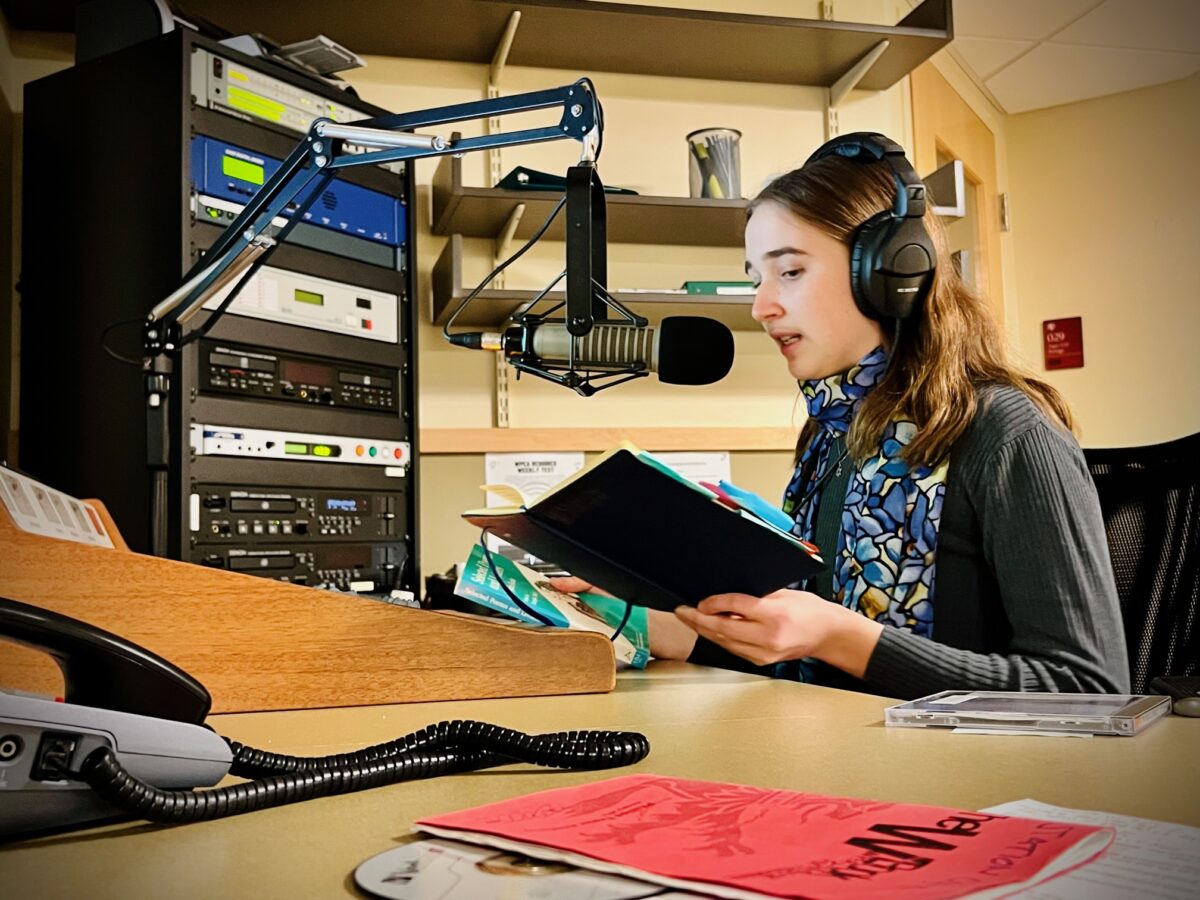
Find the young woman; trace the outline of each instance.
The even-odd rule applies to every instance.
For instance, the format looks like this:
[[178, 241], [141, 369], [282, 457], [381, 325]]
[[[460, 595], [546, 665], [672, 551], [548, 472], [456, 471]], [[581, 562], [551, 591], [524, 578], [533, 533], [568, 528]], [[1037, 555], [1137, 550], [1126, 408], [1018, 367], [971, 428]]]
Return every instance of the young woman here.
[[[1053, 388], [1018, 371], [1005, 359], [1004, 342], [989, 312], [950, 265], [944, 234], [899, 146], [881, 135], [857, 134], [830, 141], [803, 166], [768, 185], [750, 205], [745, 236], [746, 270], [758, 288], [751, 312], [778, 347], [809, 408], [783, 507], [795, 520], [794, 534], [818, 544], [829, 567], [826, 575], [764, 597], [724, 593], [669, 614], [650, 612], [651, 643], [655, 655], [912, 698], [947, 689], [1105, 692], [1129, 689], [1124, 637], [1099, 506], [1064, 402]], [[558, 582], [566, 590], [581, 588], [575, 580]]]

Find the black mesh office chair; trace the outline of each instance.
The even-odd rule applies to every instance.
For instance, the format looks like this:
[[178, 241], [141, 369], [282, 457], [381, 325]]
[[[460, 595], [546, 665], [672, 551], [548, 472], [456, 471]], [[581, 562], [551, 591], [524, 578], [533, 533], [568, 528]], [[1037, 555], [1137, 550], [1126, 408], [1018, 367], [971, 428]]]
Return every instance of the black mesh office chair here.
[[1084, 454], [1099, 495], [1126, 633], [1133, 691], [1145, 692], [1151, 679], [1161, 675], [1200, 675], [1200, 489], [1200, 432], [1184, 438], [1159, 445], [1113, 449], [1085, 449]]

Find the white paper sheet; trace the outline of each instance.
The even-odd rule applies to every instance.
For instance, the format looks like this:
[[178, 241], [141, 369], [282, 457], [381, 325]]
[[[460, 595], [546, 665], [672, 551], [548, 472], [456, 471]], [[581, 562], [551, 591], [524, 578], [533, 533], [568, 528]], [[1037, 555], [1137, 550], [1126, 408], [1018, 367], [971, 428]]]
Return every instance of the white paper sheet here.
[[1124, 900], [1134, 897], [1144, 900], [1192, 900], [1200, 895], [1200, 828], [1097, 811], [1059, 807], [1027, 799], [997, 805], [981, 811], [1032, 818], [1095, 825], [1108, 825], [1116, 828], [1116, 841], [1100, 859], [1031, 889], [1021, 896], [1036, 900]]

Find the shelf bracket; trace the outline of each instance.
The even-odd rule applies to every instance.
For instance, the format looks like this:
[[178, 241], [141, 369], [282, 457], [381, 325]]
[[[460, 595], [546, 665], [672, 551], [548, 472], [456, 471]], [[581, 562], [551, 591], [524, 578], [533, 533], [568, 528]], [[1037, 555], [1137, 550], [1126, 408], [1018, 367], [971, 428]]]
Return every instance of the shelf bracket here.
[[852, 67], [845, 73], [826, 91], [825, 106], [825, 139], [829, 140], [840, 133], [837, 108], [890, 46], [890, 41], [882, 40], [873, 47]]
[[[499, 85], [521, 16], [520, 10], [512, 10], [503, 33], [495, 51], [489, 71], [487, 90], [488, 100], [500, 97]], [[488, 151], [490, 186], [495, 186], [502, 177], [501, 168], [500, 149], [496, 147]], [[501, 129], [500, 117], [492, 117], [487, 120], [487, 134], [499, 133]]]

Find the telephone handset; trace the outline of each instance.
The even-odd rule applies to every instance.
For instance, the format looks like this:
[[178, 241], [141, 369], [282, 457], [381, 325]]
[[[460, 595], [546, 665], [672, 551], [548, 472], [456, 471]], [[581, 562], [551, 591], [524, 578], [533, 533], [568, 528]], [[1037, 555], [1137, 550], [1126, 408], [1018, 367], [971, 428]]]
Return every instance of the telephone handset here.
[[[86, 623], [43, 609], [0, 597], [0, 637], [52, 654], [63, 671], [66, 702], [0, 689], [0, 838], [129, 814], [165, 824], [212, 819], [338, 793], [520, 761], [561, 768], [597, 770], [637, 763], [650, 752], [646, 736], [633, 732], [586, 731], [531, 735], [477, 721], [444, 721], [385, 743], [337, 756], [306, 758], [267, 753], [226, 739], [200, 724], [212, 704], [207, 690], [190, 675], [144, 648]], [[228, 774], [251, 780], [233, 786], [201, 791], [192, 788], [213, 786]]]
[[200, 724], [212, 705], [209, 693], [197, 680], [160, 657], [120, 637], [52, 611], [0, 598], [0, 638], [51, 654], [62, 671], [65, 687], [63, 700], [0, 690], [0, 837], [120, 815], [120, 811], [73, 774], [92, 752], [107, 747], [131, 776], [160, 788], [176, 789], [215, 785], [231, 770], [232, 752], [226, 740]]
[[118, 636], [52, 611], [0, 598], [0, 637], [52, 655], [62, 672], [65, 686], [64, 702], [195, 724], [202, 722], [211, 708], [211, 698], [207, 690], [190, 675], [158, 656]]

